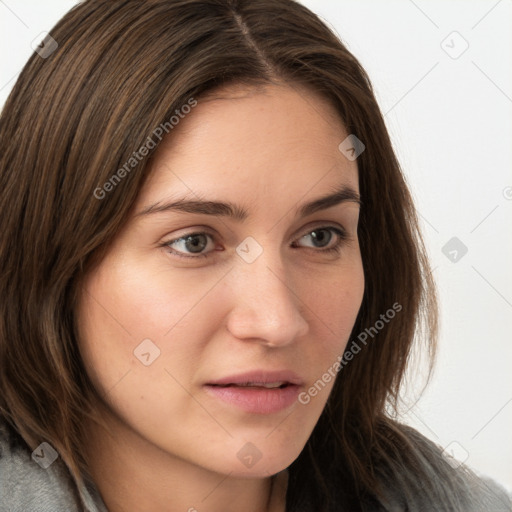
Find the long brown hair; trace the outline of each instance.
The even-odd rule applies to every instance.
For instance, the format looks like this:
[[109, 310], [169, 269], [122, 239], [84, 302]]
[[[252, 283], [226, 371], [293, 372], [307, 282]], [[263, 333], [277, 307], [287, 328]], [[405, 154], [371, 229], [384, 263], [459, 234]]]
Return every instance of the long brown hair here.
[[[372, 327], [378, 332], [340, 372], [326, 407], [304, 450], [291, 466], [287, 500], [289, 510], [335, 510], [344, 505], [356, 510], [381, 497], [379, 483], [382, 468], [399, 468], [404, 461], [413, 460], [410, 436], [386, 414], [387, 403], [395, 404], [415, 337], [419, 334], [433, 355], [437, 329], [436, 294], [412, 201], [366, 72], [333, 32], [314, 14], [294, 0], [87, 0], [72, 8], [50, 32], [59, 47], [44, 58], [35, 52], [25, 66], [4, 107], [0, 122], [0, 401], [0, 412], [33, 448], [44, 440], [55, 446], [78, 485], [87, 468], [82, 449], [84, 415], [92, 415], [97, 396], [80, 359], [74, 313], [80, 278], [98, 262], [124, 224], [147, 175], [153, 149], [127, 169], [106, 194], [98, 192], [146, 142], [151, 134], [192, 98], [200, 102], [205, 93], [230, 84], [263, 85], [277, 81], [306, 86], [328, 98], [349, 132], [367, 146], [357, 160], [362, 204], [358, 232], [366, 282], [363, 301], [350, 341]], [[378, 330], [374, 324], [396, 303], [402, 310]], [[404, 478], [403, 485], [415, 486]]]

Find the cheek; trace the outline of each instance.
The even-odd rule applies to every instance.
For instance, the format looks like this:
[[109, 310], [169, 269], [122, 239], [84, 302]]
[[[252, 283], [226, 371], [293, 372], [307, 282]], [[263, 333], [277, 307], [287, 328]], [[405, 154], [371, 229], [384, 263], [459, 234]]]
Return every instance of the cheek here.
[[[333, 273], [330, 277], [315, 285], [310, 282], [302, 292], [309, 312], [308, 316], [311, 328], [310, 335], [303, 348], [310, 367], [314, 368], [313, 379], [309, 384], [315, 388], [307, 391], [306, 403], [319, 415], [325, 403], [337, 377], [339, 368], [337, 364], [347, 345], [362, 303], [365, 282], [363, 269], [361, 260], [356, 258], [352, 264], [348, 264], [337, 272]], [[305, 293], [309, 288], [309, 294]]]
[[130, 371], [130, 378], [148, 379], [148, 368], [152, 368], [152, 379], [159, 369], [161, 374], [166, 368], [177, 368], [184, 371], [197, 357], [202, 345], [194, 340], [208, 339], [207, 331], [213, 324], [207, 320], [216, 314], [216, 302], [209, 300], [207, 309], [202, 301], [219, 277], [212, 271], [206, 279], [196, 274], [194, 278], [183, 269], [171, 273], [165, 265], [150, 265], [118, 258], [115, 262], [107, 259], [83, 282], [81, 300], [77, 309], [77, 314], [81, 354], [92, 380], [105, 391], [111, 389]]
[[347, 341], [354, 324], [362, 303], [365, 285], [364, 276], [362, 265], [357, 265], [350, 274], [346, 275], [339, 289], [334, 290], [332, 299], [329, 303], [334, 305], [330, 312], [330, 316], [333, 320], [334, 328], [335, 332], [340, 332], [343, 339]]
[[[84, 282], [82, 299], [77, 310], [81, 354], [88, 374], [94, 386], [107, 403], [109, 408], [125, 422], [141, 429], [147, 438], [178, 439], [183, 429], [182, 425], [198, 415], [204, 423], [208, 420], [205, 413], [197, 407], [186, 392], [190, 387], [190, 378], [202, 352], [200, 340], [209, 339], [203, 329], [210, 324], [201, 309], [200, 299], [211, 287], [204, 281], [191, 286], [183, 271], [181, 277], [139, 265], [111, 264], [107, 262]], [[168, 435], [161, 434], [162, 424], [168, 427]], [[180, 417], [180, 424], [172, 420]]]
[[364, 275], [361, 259], [354, 257], [353, 261], [348, 262], [320, 282], [309, 282], [306, 289], [302, 291], [306, 303], [312, 311], [311, 320], [317, 324], [319, 329], [323, 329], [324, 335], [317, 338], [326, 340], [325, 347], [338, 353], [343, 350], [354, 324], [362, 302], [365, 284]]

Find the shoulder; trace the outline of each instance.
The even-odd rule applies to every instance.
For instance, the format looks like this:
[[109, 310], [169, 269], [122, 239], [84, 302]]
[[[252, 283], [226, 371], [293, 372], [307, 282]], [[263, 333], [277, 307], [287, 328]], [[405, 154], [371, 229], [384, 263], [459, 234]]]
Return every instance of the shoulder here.
[[71, 512], [78, 511], [77, 497], [73, 489], [67, 468], [50, 445], [42, 445], [34, 450], [34, 459], [32, 455], [32, 451], [19, 434], [11, 425], [0, 416], [0, 512]]
[[387, 504], [387, 509], [394, 512], [404, 510], [415, 512], [424, 510], [474, 512], [490, 511], [497, 512], [512, 512], [512, 497], [497, 483], [491, 479], [480, 476], [467, 466], [445, 455], [442, 447], [436, 444], [411, 427], [395, 423], [391, 424], [389, 437], [397, 449], [394, 457], [386, 458], [380, 469], [379, 476]]

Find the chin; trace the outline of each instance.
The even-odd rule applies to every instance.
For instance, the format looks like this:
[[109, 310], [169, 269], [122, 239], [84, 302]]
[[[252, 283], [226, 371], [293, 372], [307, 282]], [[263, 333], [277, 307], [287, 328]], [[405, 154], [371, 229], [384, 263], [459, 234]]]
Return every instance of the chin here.
[[264, 448], [260, 450], [253, 444], [248, 442], [242, 445], [235, 455], [235, 459], [224, 460], [223, 468], [221, 472], [225, 474], [229, 474], [233, 477], [246, 478], [266, 478], [282, 471], [291, 465], [300, 453], [295, 450], [291, 453], [290, 451], [280, 453], [275, 450]]
[[260, 460], [253, 468], [241, 469], [239, 466], [233, 467], [227, 472], [233, 477], [251, 479], [261, 479], [270, 477], [284, 470], [290, 466], [291, 462], [286, 461], [281, 463], [265, 464]]

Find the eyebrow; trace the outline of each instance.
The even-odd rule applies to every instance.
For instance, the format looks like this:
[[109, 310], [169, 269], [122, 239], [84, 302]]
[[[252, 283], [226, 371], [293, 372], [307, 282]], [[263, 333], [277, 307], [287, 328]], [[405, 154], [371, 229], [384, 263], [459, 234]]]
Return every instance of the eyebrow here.
[[[201, 199], [193, 200], [188, 200], [185, 198], [167, 202], [158, 202], [152, 205], [146, 207], [136, 214], [136, 217], [143, 216], [172, 211], [218, 216], [229, 217], [237, 221], [243, 221], [248, 218], [249, 214], [243, 207], [229, 202], [211, 201]], [[296, 211], [298, 216], [302, 218], [322, 210], [347, 202], [353, 202], [361, 205], [362, 202], [358, 193], [352, 188], [346, 185], [336, 189], [333, 193], [313, 200], [300, 206]]]

